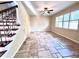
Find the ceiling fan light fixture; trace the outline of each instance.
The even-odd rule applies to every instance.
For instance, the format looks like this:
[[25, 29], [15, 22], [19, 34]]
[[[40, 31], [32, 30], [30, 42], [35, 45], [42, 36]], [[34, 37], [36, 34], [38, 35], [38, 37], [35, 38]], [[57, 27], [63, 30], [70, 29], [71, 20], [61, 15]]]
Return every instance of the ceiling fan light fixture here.
[[46, 10], [49, 8], [44, 8]]
[[43, 14], [50, 15], [51, 13], [52, 10], [53, 12], [53, 9], [50, 9], [50, 10], [46, 7], [45, 6], [44, 10], [43, 12], [42, 10]]
[[47, 12], [50, 13], [50, 11]]

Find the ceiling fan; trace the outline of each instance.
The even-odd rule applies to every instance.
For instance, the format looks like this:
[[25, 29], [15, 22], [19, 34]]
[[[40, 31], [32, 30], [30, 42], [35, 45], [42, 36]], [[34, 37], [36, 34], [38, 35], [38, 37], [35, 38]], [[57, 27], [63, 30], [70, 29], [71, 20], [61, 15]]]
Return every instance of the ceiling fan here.
[[39, 11], [43, 14], [50, 14], [52, 10], [53, 12], [53, 9], [51, 9], [49, 10], [46, 6], [43, 11]]

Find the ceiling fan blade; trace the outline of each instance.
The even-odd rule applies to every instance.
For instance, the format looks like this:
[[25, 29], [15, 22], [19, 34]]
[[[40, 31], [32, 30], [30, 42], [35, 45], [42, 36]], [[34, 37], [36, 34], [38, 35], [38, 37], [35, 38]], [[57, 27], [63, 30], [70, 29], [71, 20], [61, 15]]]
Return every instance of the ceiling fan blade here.
[[52, 11], [54, 10], [50, 10], [48, 11]]

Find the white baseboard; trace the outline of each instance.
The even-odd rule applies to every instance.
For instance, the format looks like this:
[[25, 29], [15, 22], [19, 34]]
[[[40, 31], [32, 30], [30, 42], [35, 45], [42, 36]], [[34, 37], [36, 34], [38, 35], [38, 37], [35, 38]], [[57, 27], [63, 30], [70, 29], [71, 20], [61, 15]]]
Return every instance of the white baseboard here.
[[75, 40], [68, 37], [56, 32], [53, 33], [55, 33], [68, 39], [73, 41], [77, 43], [79, 43], [79, 42]]
[[49, 31], [31, 31], [31, 33], [34, 32], [51, 32]]

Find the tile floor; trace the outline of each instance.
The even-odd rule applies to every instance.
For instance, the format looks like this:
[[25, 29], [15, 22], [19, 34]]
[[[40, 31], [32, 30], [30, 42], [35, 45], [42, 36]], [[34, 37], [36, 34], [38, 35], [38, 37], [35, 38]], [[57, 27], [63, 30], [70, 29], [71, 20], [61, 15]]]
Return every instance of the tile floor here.
[[26, 39], [26, 40], [23, 44], [19, 51], [18, 51], [14, 57], [15, 58], [78, 58], [79, 56], [79, 44], [76, 43], [70, 40], [60, 36], [54, 33], [48, 32], [36, 32], [32, 33], [30, 38]]

